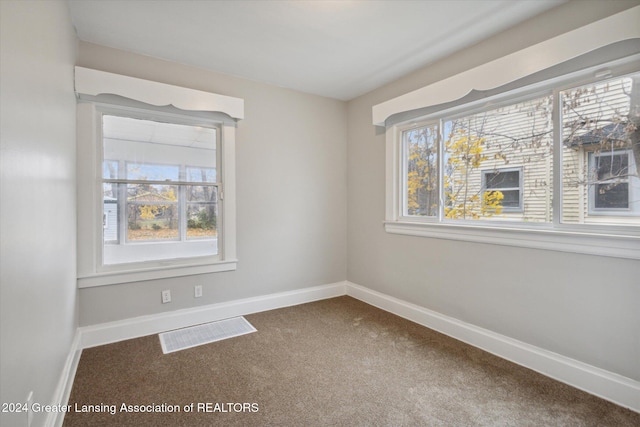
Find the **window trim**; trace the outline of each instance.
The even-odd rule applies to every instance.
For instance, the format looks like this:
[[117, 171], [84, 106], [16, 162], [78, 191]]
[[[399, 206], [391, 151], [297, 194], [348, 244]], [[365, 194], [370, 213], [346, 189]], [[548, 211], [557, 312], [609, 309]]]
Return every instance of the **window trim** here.
[[[442, 120], [447, 120], [458, 115], [471, 114], [476, 111], [505, 103], [510, 104], [546, 93], [553, 92], [556, 104], [560, 102], [559, 92], [568, 88], [597, 81], [625, 75], [640, 70], [640, 61], [637, 54], [629, 58], [612, 62], [601, 77], [602, 67], [588, 69], [503, 93], [484, 99], [434, 112], [422, 117], [387, 126], [385, 134], [386, 142], [385, 154], [386, 194], [384, 227], [386, 232], [396, 234], [511, 246], [632, 259], [640, 259], [640, 232], [636, 226], [589, 224], [566, 224], [561, 221], [561, 182], [562, 128], [554, 127], [553, 192], [560, 197], [553, 198], [553, 220], [549, 223], [500, 222], [488, 220], [483, 222], [458, 220], [454, 222], [443, 219], [440, 208], [438, 217], [411, 217], [403, 216], [404, 167], [402, 131]], [[554, 104], [553, 119], [557, 124], [560, 116], [559, 105]], [[442, 155], [438, 160], [442, 168]]]
[[623, 235], [611, 235], [578, 231], [552, 230], [547, 227], [541, 228], [533, 227], [529, 228], [501, 227], [482, 225], [416, 222], [402, 221], [384, 221], [384, 227], [386, 232], [393, 234], [489, 244], [574, 253], [640, 260], [640, 240], [639, 236]]
[[[77, 123], [78, 223], [78, 269], [77, 280], [79, 288], [91, 287], [165, 278], [235, 270], [237, 266], [236, 245], [236, 205], [235, 148], [236, 120], [225, 114], [225, 104], [232, 100], [232, 115], [242, 118], [243, 100], [229, 97], [221, 97], [223, 102], [217, 112], [190, 111], [185, 113], [171, 106], [165, 107], [146, 106], [135, 99], [115, 98], [111, 95], [102, 96], [100, 90], [92, 86], [96, 96], [85, 97], [82, 92], [78, 92]], [[185, 258], [108, 266], [102, 265], [103, 200], [102, 193], [102, 151], [100, 113], [114, 109], [119, 115], [126, 111], [134, 113], [141, 110], [159, 119], [189, 124], [206, 123], [220, 128], [220, 160], [218, 174], [224, 201], [220, 208], [221, 226], [218, 244], [219, 254], [215, 260], [208, 257]], [[194, 106], [201, 92], [137, 79], [149, 83], [153, 89], [149, 92], [164, 92], [171, 99], [172, 91], [188, 95]], [[121, 78], [130, 83], [132, 78], [91, 70], [101, 75], [108, 74], [111, 79]], [[215, 100], [218, 95], [202, 92], [208, 95], [208, 101]], [[213, 103], [203, 104], [212, 108]], [[80, 84], [76, 79], [76, 91]], [[124, 97], [128, 94], [118, 93]]]

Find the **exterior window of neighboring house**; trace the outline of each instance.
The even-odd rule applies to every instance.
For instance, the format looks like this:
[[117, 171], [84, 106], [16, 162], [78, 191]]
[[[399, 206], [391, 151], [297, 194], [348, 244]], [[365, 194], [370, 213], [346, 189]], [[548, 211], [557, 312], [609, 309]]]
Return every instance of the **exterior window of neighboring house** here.
[[483, 171], [483, 191], [484, 197], [491, 197], [498, 192], [502, 194], [502, 198], [500, 202], [504, 212], [517, 212], [522, 210], [522, 183], [521, 176], [523, 171], [519, 168], [506, 168], [487, 171]]
[[589, 166], [588, 170], [589, 184], [589, 203], [590, 211], [594, 214], [617, 214], [625, 212], [631, 212], [640, 209], [640, 202], [636, 199], [640, 198], [638, 178], [636, 176], [636, 169], [634, 159], [631, 150], [615, 150], [610, 152], [603, 152], [589, 153]]

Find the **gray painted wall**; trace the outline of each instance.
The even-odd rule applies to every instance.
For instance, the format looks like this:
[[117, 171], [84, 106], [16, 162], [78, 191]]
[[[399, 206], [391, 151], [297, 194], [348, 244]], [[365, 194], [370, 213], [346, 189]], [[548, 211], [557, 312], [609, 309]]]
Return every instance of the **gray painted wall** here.
[[[80, 43], [78, 65], [241, 98], [245, 99], [245, 119], [240, 122], [237, 131], [237, 241], [239, 262], [237, 271], [80, 289], [80, 324], [89, 325], [166, 311], [186, 308], [342, 281], [346, 279], [346, 103], [335, 100], [307, 94], [86, 43]], [[162, 289], [171, 289], [173, 301], [169, 304], [160, 304], [160, 294]], [[193, 288], [197, 283], [203, 285], [204, 296], [196, 300], [193, 296]]]
[[[0, 402], [24, 402], [30, 390], [34, 390], [34, 402], [47, 404], [51, 402], [72, 342], [77, 325], [75, 265], [76, 254], [75, 165], [75, 99], [73, 87], [73, 69], [77, 44], [66, 3], [62, 1], [31, 2], [2, 0], [0, 4], [0, 20], [1, 132], [0, 283]], [[26, 425], [26, 414], [1, 413], [0, 424], [8, 426]], [[37, 414], [33, 425], [42, 425], [46, 414]]]
[[640, 261], [547, 251], [388, 234], [383, 229], [385, 206], [385, 182], [384, 133], [372, 125], [371, 107], [376, 104], [619, 11], [639, 3], [635, 2], [571, 2], [361, 97], [348, 102], [348, 280], [461, 320], [636, 380], [640, 379]]

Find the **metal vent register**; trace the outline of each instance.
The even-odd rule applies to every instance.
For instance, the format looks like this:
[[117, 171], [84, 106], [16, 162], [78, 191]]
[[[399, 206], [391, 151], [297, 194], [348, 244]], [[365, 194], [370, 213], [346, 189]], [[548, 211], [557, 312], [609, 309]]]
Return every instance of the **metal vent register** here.
[[243, 317], [237, 317], [167, 332], [159, 334], [162, 349], [164, 354], [170, 353], [222, 340], [247, 334], [258, 331]]

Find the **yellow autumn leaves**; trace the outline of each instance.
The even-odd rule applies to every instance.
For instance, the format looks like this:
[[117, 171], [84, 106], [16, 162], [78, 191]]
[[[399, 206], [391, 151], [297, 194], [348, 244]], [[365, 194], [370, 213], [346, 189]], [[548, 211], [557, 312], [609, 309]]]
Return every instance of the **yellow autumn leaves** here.
[[437, 185], [438, 179], [437, 150], [437, 128], [420, 128], [409, 131], [407, 135], [407, 183], [407, 211], [409, 215], [420, 215], [433, 216], [437, 213], [438, 199], [438, 189]]
[[483, 154], [485, 138], [467, 134], [464, 130], [459, 130], [445, 142], [447, 153], [447, 173], [445, 177], [445, 197], [447, 201], [444, 214], [447, 219], [478, 219], [502, 213], [501, 203], [504, 197], [503, 193], [499, 191], [484, 191], [483, 193], [470, 191], [470, 181], [480, 179], [472, 175], [488, 157]]
[[[146, 220], [154, 220], [161, 211], [170, 207], [170, 205], [149, 205], [140, 205], [139, 208], [140, 214], [140, 218]], [[178, 200], [172, 187], [170, 189], [161, 193], [162, 197], [169, 201], [174, 201]]]
[[[501, 191], [482, 191], [481, 186], [481, 177], [479, 169], [488, 158], [484, 152], [485, 138], [474, 136], [460, 129], [452, 133], [445, 143], [446, 161], [444, 175], [445, 217], [451, 219], [479, 219], [501, 214], [504, 195]], [[437, 215], [438, 197], [438, 170], [436, 129], [423, 128], [410, 131], [407, 137], [407, 168], [406, 172], [407, 194], [407, 211], [409, 215], [424, 215], [433, 216]]]

